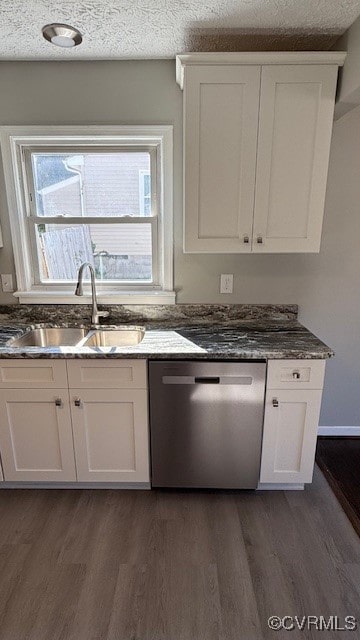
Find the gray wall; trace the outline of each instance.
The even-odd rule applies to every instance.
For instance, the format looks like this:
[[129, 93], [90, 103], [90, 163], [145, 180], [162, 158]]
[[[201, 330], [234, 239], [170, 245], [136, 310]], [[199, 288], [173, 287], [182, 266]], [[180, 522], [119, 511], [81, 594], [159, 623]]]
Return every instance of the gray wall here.
[[341, 117], [346, 113], [355, 108], [360, 104], [360, 16], [351, 26], [336, 42], [332, 48], [339, 51], [346, 51], [347, 55], [344, 66], [340, 69], [338, 89], [338, 96], [335, 111], [335, 118], [337, 119]]
[[[175, 282], [179, 302], [299, 303], [300, 307], [300, 320], [337, 350], [337, 357], [328, 366], [321, 425], [360, 425], [359, 407], [360, 307], [358, 288], [360, 260], [358, 250], [360, 217], [359, 213], [360, 191], [359, 161], [360, 151], [360, 110], [354, 111], [336, 124], [331, 158], [323, 242], [320, 255], [265, 255], [259, 256], [183, 255], [182, 247], [182, 152], [182, 94], [175, 82], [175, 64], [171, 61], [138, 62], [0, 63], [0, 124], [134, 124], [157, 123], [174, 125], [175, 269]], [[2, 177], [0, 177], [0, 210], [6, 247], [0, 251], [0, 273], [14, 272], [7, 211]], [[234, 295], [219, 295], [219, 273], [234, 273]], [[0, 293], [0, 302], [14, 302], [14, 297]]]

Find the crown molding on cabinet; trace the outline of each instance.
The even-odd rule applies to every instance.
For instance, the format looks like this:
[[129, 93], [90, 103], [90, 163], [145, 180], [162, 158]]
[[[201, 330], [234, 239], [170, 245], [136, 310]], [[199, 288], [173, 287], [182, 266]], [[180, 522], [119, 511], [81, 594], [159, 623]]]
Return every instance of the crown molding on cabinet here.
[[329, 64], [334, 65], [343, 66], [346, 58], [346, 52], [329, 51], [329, 52], [307, 52], [236, 52], [220, 53], [216, 52], [192, 53], [187, 53], [176, 55], [176, 80], [182, 90], [183, 88], [185, 67], [193, 65], [275, 65], [308, 64], [325, 65]]

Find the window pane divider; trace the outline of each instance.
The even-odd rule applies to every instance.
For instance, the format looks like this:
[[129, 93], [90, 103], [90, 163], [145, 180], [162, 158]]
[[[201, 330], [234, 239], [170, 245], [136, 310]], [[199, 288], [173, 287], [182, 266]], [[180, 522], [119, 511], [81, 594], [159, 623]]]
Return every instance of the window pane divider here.
[[134, 223], [139, 224], [154, 224], [157, 220], [157, 216], [123, 216], [119, 217], [113, 216], [104, 217], [98, 216], [33, 216], [33, 215], [28, 218], [33, 224], [57, 224], [66, 226], [70, 224], [81, 224], [85, 225], [98, 224], [130, 224]]

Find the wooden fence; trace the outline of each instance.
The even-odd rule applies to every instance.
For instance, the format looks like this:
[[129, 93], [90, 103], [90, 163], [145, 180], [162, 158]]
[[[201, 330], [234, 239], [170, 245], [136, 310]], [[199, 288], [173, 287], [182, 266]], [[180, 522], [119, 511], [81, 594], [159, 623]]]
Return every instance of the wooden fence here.
[[[40, 234], [41, 262], [41, 269], [44, 280], [76, 280], [79, 268], [83, 262], [89, 262], [94, 266], [98, 279], [128, 280], [151, 279], [152, 269], [151, 246], [151, 228], [147, 229], [140, 225], [129, 225], [129, 229], [125, 228], [122, 235], [116, 237], [116, 230], [106, 225], [98, 225], [97, 233], [93, 237], [93, 243], [87, 225], [76, 226], [72, 227], [48, 226], [44, 232]], [[94, 240], [103, 249], [103, 255], [93, 244]]]
[[83, 262], [89, 262], [94, 265], [94, 258], [89, 230], [86, 225], [75, 227], [68, 227], [61, 229], [51, 230], [47, 230], [40, 235], [40, 243], [42, 251], [42, 262], [43, 272], [45, 279], [55, 280], [70, 279], [77, 279], [78, 270]]

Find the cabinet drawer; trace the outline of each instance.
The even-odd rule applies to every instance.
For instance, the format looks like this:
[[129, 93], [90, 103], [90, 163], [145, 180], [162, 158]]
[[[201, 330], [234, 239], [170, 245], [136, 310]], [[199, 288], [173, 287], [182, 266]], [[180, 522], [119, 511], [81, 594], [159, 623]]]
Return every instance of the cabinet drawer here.
[[114, 360], [102, 359], [100, 360], [76, 360], [67, 363], [69, 384], [70, 388], [87, 389], [107, 389], [116, 388], [125, 389], [129, 388], [136, 389], [147, 389], [147, 366], [145, 360], [140, 360], [120, 359]]
[[16, 388], [20, 389], [25, 388], [43, 389], [62, 388], [68, 388], [67, 380], [66, 365], [65, 361], [59, 361], [43, 359], [35, 360], [31, 359], [27, 360], [22, 359], [16, 360], [0, 360], [0, 388]]
[[271, 360], [268, 362], [267, 389], [322, 389], [323, 387], [325, 368], [325, 360]]

